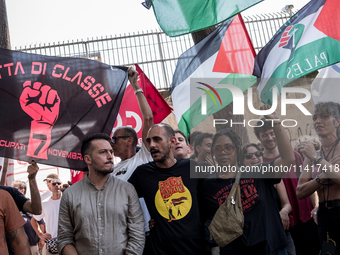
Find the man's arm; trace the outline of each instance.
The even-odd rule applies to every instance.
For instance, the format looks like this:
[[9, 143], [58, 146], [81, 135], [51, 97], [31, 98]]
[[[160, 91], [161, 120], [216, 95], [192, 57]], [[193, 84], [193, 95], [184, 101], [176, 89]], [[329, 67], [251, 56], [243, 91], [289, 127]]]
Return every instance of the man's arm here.
[[[147, 133], [150, 128], [153, 124], [153, 115], [150, 107], [143, 93], [141, 92], [137, 92], [136, 94], [139, 106], [142, 114], [143, 120], [142, 134], [142, 138], [143, 144], [146, 144], [146, 141]], [[140, 89], [140, 87], [137, 81], [138, 76], [138, 72], [131, 67], [128, 70], [129, 81], [130, 81], [132, 88], [133, 86], [134, 91], [136, 91]]]
[[65, 255], [69, 255], [78, 254], [75, 247], [75, 241], [74, 243], [75, 237], [73, 231], [73, 225], [71, 221], [71, 216], [69, 213], [70, 208], [68, 207], [70, 206], [68, 202], [68, 192], [67, 192], [65, 193], [64, 193], [61, 199], [59, 212], [58, 229], [58, 235], [57, 242], [59, 254]]
[[36, 180], [36, 175], [39, 169], [36, 162], [32, 161], [28, 164], [30, 164], [27, 169], [28, 175], [29, 184], [30, 186], [31, 200], [26, 201], [23, 207], [23, 210], [31, 213], [37, 215], [41, 214], [42, 208], [40, 195]]
[[[42, 220], [38, 222], [39, 224], [40, 230], [44, 233], [46, 233], [46, 224], [44, 223], [39, 223], [42, 221], [44, 220]], [[45, 241], [44, 240], [39, 238], [39, 242], [38, 245], [40, 250], [42, 249], [45, 244]]]
[[127, 246], [124, 253], [128, 255], [132, 254], [137, 255], [142, 253], [144, 248], [145, 240], [144, 222], [144, 218], [137, 193], [132, 184], [129, 190], [129, 194], [126, 194], [129, 196], [128, 215], [127, 221], [128, 235], [128, 241]]
[[27, 255], [31, 255], [30, 245], [29, 244], [28, 239], [23, 227], [20, 227], [20, 228], [11, 232], [7, 233], [10, 240], [12, 244], [14, 250], [14, 254]]
[[6, 177], [8, 166], [8, 158], [4, 158], [4, 162], [3, 166], [1, 179], [0, 184], [0, 185], [5, 186], [6, 181]]
[[32, 227], [41, 240], [46, 241], [52, 238], [52, 237], [49, 233], [45, 233], [41, 230], [40, 225], [39, 225], [37, 220], [36, 220], [33, 215], [33, 217], [31, 219], [31, 223]]

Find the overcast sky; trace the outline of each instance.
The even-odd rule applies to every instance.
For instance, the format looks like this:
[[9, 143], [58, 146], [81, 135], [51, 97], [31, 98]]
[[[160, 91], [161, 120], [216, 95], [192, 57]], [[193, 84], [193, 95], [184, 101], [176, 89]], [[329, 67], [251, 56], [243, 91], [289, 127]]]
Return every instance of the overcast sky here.
[[[12, 49], [19, 46], [27, 46], [31, 44], [60, 42], [69, 40], [86, 39], [88, 38], [123, 34], [128, 33], [154, 30], [159, 28], [152, 9], [148, 10], [140, 4], [144, 0], [35, 0], [6, 0], [8, 18]], [[289, 4], [294, 4], [294, 10], [301, 9], [309, 0], [266, 0], [246, 10], [242, 15], [246, 16], [265, 13], [278, 12], [285, 6]]]

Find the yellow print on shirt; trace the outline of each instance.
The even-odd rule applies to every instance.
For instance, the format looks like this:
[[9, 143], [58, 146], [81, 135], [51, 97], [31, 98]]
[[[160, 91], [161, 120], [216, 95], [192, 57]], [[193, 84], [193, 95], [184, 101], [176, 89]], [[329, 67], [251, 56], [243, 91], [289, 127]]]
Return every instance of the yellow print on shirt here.
[[184, 185], [181, 177], [169, 177], [167, 180], [159, 182], [159, 189], [156, 194], [155, 199], [155, 205], [158, 212], [165, 218], [170, 222], [174, 220], [179, 220], [185, 217], [189, 212], [191, 208], [192, 204], [192, 199], [190, 191]]

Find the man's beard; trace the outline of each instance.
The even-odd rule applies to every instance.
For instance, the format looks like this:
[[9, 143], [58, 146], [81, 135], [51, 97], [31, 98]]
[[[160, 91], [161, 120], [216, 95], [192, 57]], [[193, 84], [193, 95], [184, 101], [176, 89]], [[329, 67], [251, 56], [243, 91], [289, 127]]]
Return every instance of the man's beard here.
[[170, 152], [170, 148], [168, 146], [164, 151], [164, 154], [160, 159], [156, 160], [153, 161], [157, 162], [162, 163], [166, 161], [169, 157]]
[[113, 166], [111, 169], [105, 170], [99, 170], [95, 168], [94, 167], [94, 171], [97, 175], [106, 176], [109, 174], [113, 172]]

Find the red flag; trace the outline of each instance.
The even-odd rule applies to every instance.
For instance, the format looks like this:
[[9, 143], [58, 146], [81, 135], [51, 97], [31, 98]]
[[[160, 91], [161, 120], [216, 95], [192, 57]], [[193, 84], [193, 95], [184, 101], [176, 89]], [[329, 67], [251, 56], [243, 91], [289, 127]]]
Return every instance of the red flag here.
[[[127, 126], [134, 128], [137, 133], [139, 140], [138, 144], [141, 144], [142, 138], [142, 127], [143, 123], [142, 114], [138, 104], [137, 98], [134, 94], [134, 90], [129, 83], [126, 89], [114, 127]], [[150, 107], [153, 113], [154, 122], [155, 124], [159, 123], [164, 119], [171, 113], [172, 109], [167, 103], [162, 96], [141, 69], [138, 64], [135, 64], [136, 70], [139, 74], [138, 79], [138, 83], [143, 92]]]
[[83, 172], [81, 171], [74, 170], [70, 170], [71, 178], [71, 182], [74, 184], [83, 178]]

